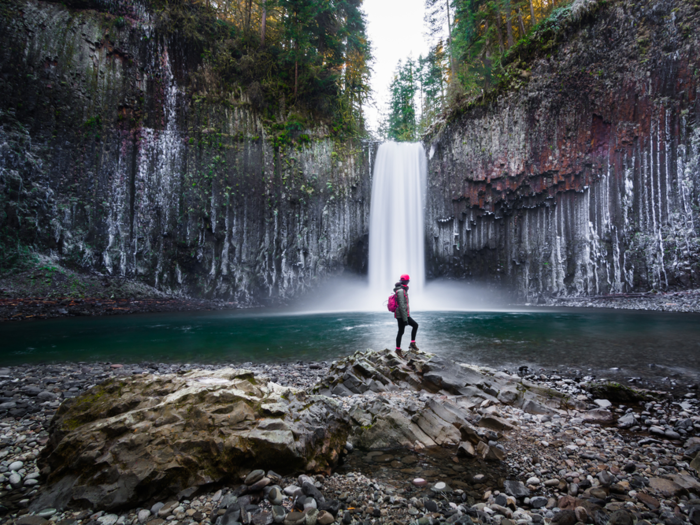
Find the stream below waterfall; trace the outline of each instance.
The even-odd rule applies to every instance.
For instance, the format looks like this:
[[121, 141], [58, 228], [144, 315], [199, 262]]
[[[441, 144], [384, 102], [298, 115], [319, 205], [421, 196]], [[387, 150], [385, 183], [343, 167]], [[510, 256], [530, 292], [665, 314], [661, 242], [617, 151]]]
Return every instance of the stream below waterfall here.
[[[39, 323], [7, 323], [0, 325], [1, 354], [0, 366], [56, 362], [97, 361], [117, 362], [260, 363], [333, 360], [358, 350], [392, 348], [397, 324], [389, 312], [304, 314], [250, 310], [233, 312], [174, 313], [46, 320]], [[514, 311], [412, 312], [420, 326], [417, 341], [422, 350], [443, 355], [458, 361], [514, 371], [522, 365], [551, 371], [559, 368], [578, 369], [584, 375], [592, 374], [612, 378], [642, 377], [647, 378], [677, 377], [694, 382], [700, 370], [700, 315], [610, 310], [541, 309], [533, 308]], [[410, 339], [406, 333], [402, 347], [406, 348]]]

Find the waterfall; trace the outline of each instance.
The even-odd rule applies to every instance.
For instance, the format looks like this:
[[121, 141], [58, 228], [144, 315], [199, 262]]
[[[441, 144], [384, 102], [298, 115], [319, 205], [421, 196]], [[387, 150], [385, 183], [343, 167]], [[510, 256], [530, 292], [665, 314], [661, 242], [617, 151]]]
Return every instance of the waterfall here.
[[369, 241], [369, 284], [371, 294], [385, 294], [391, 290], [401, 274], [410, 274], [412, 291], [421, 292], [425, 282], [424, 215], [427, 162], [423, 146], [418, 143], [414, 144], [387, 142], [379, 147], [375, 162], [371, 198]]
[[[300, 303], [297, 312], [310, 312], [375, 311], [387, 314], [386, 303], [401, 274], [410, 274], [410, 302], [412, 315], [427, 311], [479, 311], [502, 310], [506, 298], [493, 287], [487, 288], [477, 283], [453, 280], [435, 280], [425, 283], [425, 238], [424, 217], [427, 177], [427, 160], [423, 145], [388, 142], [381, 145], [377, 151], [373, 174], [369, 226], [369, 282], [347, 275], [337, 276], [321, 290], [313, 294], [310, 301]], [[389, 322], [394, 321], [389, 313], [385, 318]]]

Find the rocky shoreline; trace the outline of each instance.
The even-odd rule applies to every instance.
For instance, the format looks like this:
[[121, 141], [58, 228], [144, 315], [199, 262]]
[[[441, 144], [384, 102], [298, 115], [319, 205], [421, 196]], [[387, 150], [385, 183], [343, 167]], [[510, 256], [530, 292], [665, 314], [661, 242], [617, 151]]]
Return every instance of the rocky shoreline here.
[[101, 298], [75, 298], [67, 297], [45, 298], [18, 298], [6, 299], [0, 298], [0, 322], [32, 321], [52, 318], [67, 317], [105, 316], [145, 313], [208, 311], [237, 309], [236, 303], [220, 301], [180, 298], [105, 299]]
[[[238, 309], [241, 305], [230, 301], [203, 299], [170, 295], [136, 280], [110, 276], [94, 271], [86, 273], [74, 271], [60, 266], [48, 258], [41, 258], [41, 264], [28, 270], [0, 275], [0, 323], [7, 322], [28, 321], [64, 317], [121, 315], [139, 313], [206, 311]], [[510, 304], [513, 308], [545, 306], [579, 308], [600, 308], [695, 313], [700, 312], [700, 289], [682, 291], [615, 294], [585, 297], [541, 297], [537, 304]]]
[[[489, 398], [470, 408], [469, 420], [503, 461], [449, 445], [362, 451], [348, 443], [343, 461], [333, 472], [306, 477], [283, 477], [270, 470], [256, 473], [251, 477], [149, 505], [117, 511], [29, 509], [42, 492], [44, 480], [36, 462], [49, 439], [49, 425], [62, 401], [75, 397], [104, 381], [147, 373], [156, 376], [186, 374], [195, 369], [215, 371], [223, 367], [145, 363], [138, 365], [84, 363], [41, 366], [19, 366], [0, 370], [0, 496], [4, 520], [26, 525], [58, 524], [97, 525], [173, 524], [296, 523], [484, 523], [505, 525], [549, 522], [559, 525], [586, 523], [621, 525], [646, 522], [673, 525], [700, 522], [700, 485], [697, 480], [700, 422], [697, 397], [691, 389], [681, 396], [663, 392], [636, 399], [629, 389], [593, 387], [593, 377], [568, 378], [522, 368], [518, 375], [492, 371], [493, 377], [551, 391], [566, 402], [566, 410], [520, 407]], [[382, 390], [369, 379], [355, 387], [359, 393], [329, 392], [356, 419], [380, 406], [397, 408], [414, 406], [417, 414], [425, 413], [426, 407], [457, 399], [443, 388], [435, 392], [403, 386]], [[337, 373], [343, 362], [241, 366], [287, 387], [322, 390], [341, 382]], [[374, 357], [362, 354], [351, 358], [357, 363]], [[262, 491], [250, 488], [264, 478]], [[342, 385], [355, 385], [345, 377]]]
[[656, 311], [661, 312], [672, 312], [695, 313], [700, 312], [700, 289], [694, 289], [681, 291], [615, 294], [586, 297], [542, 298], [538, 306], [548, 306], [582, 308], [599, 308]]
[[66, 317], [105, 316], [141, 313], [218, 310], [235, 309], [239, 307], [236, 302], [204, 299], [170, 295], [136, 280], [112, 276], [94, 271], [90, 272], [79, 272], [61, 266], [49, 258], [41, 257], [35, 267], [22, 271], [0, 274], [0, 322], [34, 321], [44, 319]]

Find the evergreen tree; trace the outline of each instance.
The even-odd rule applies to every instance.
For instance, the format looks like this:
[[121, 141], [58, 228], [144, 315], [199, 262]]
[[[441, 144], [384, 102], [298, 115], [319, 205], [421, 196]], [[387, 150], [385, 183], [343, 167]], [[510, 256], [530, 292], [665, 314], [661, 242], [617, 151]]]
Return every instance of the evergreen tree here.
[[[416, 77], [420, 87], [420, 116], [416, 133], [421, 134], [436, 121], [448, 106], [475, 99], [495, 86], [504, 73], [502, 62], [509, 49], [522, 39], [541, 21], [551, 13], [555, 5], [555, 0], [425, 0], [425, 17], [427, 32], [433, 43], [430, 54], [419, 59]], [[388, 120], [387, 129], [395, 133], [397, 128], [390, 126]], [[390, 114], [396, 110], [392, 105]]]
[[441, 42], [439, 42], [428, 54], [425, 58], [419, 57], [418, 63], [420, 72], [421, 92], [421, 110], [419, 130], [419, 134], [422, 134], [438, 117], [445, 109], [446, 95], [446, 86], [447, 82], [446, 75], [446, 63], [444, 50]]
[[[245, 92], [255, 110], [261, 113], [265, 119], [275, 121], [288, 118], [290, 113], [298, 120], [323, 121], [336, 133], [356, 135], [364, 133], [363, 107], [370, 94], [369, 82], [371, 54], [361, 0], [218, 0], [214, 3], [197, 0], [149, 0], [157, 3], [164, 18], [170, 20], [172, 26], [203, 43], [203, 53], [208, 60], [214, 75], [202, 75], [192, 79], [206, 92]], [[214, 20], [200, 15], [192, 16], [193, 9], [213, 15]]]
[[416, 66], [413, 60], [408, 59], [405, 64], [399, 62], [393, 79], [390, 85], [390, 98], [388, 112], [383, 128], [386, 137], [392, 140], [404, 142], [414, 142], [417, 138], [417, 119], [415, 103], [415, 96], [418, 89], [416, 78]]
[[371, 46], [365, 31], [366, 23], [364, 14], [361, 10], [362, 0], [346, 0], [338, 4], [338, 9], [342, 13], [344, 22], [343, 36], [345, 40], [345, 62], [342, 75], [343, 103], [341, 109], [344, 121], [348, 122], [352, 121], [357, 128], [364, 129], [363, 106], [371, 96], [370, 77], [371, 73], [370, 62], [372, 61]]

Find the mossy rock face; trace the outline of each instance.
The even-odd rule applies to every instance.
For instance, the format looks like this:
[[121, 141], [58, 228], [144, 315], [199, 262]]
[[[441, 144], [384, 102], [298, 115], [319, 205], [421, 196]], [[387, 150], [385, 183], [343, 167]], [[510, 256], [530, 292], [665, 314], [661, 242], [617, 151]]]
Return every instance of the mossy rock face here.
[[636, 390], [616, 382], [605, 382], [603, 383], [592, 383], [588, 388], [589, 392], [598, 398], [602, 399], [606, 399], [612, 402], [621, 403], [630, 403], [653, 400], [656, 399], [652, 393]]
[[311, 396], [271, 383], [264, 377], [255, 377], [247, 370], [224, 369], [216, 371], [194, 371], [184, 374], [155, 377], [146, 375], [108, 381], [63, 404], [51, 422], [49, 441], [39, 460], [45, 477], [46, 490], [34, 504], [35, 508], [75, 506], [108, 510], [131, 508], [156, 500], [164, 500], [190, 488], [236, 480], [254, 468], [272, 469], [280, 473], [327, 472], [337, 463], [350, 431], [347, 415], [338, 403], [324, 396]]

